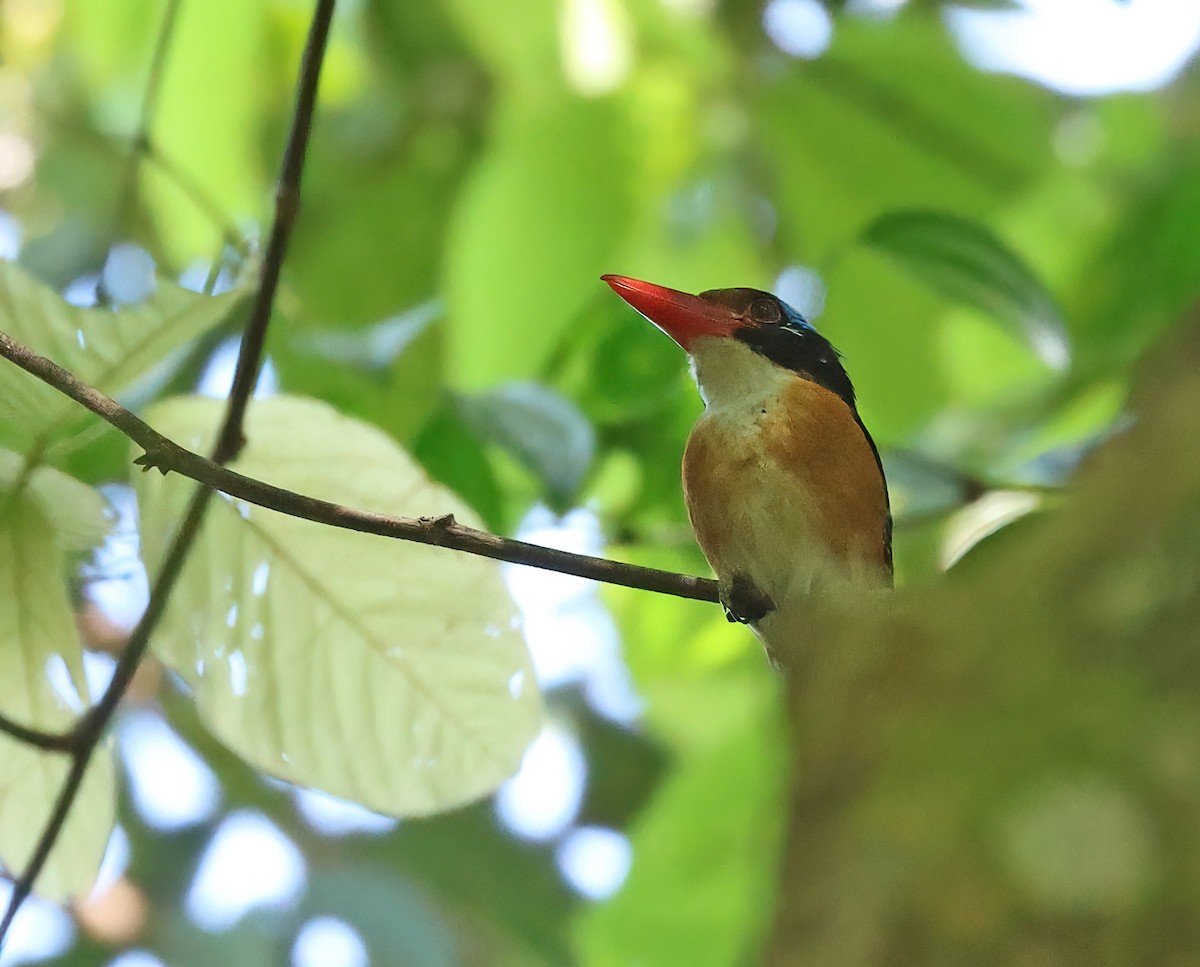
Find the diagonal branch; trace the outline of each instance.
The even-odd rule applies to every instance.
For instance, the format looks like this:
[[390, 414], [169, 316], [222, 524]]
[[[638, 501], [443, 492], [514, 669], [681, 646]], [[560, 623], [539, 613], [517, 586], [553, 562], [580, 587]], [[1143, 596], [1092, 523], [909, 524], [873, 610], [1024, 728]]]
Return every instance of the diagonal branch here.
[[137, 463], [165, 471], [174, 471], [230, 495], [285, 514], [341, 528], [448, 548], [499, 560], [543, 568], [603, 582], [709, 602], [718, 602], [716, 581], [574, 553], [513, 540], [455, 523], [453, 519], [398, 517], [359, 510], [292, 492], [230, 470], [171, 441], [124, 407], [64, 369], [0, 332], [0, 354], [98, 415], [147, 452]]
[[[287, 243], [298, 205], [299, 181], [314, 108], [318, 78], [336, 0], [317, 0], [297, 84], [296, 105], [282, 166], [274, 221], [253, 308], [239, 354], [237, 370], [213, 464], [217, 465], [235, 456], [242, 444], [242, 421], [255, 383]], [[195, 490], [153, 586], [149, 603], [117, 664], [113, 677], [100, 700], [83, 716], [68, 736], [72, 760], [69, 772], [28, 864], [14, 883], [11, 899], [0, 922], [0, 948], [20, 907], [30, 893], [60, 835], [77, 795], [88, 765], [145, 652], [196, 537], [215, 490], [203, 484]], [[173, 22], [174, 4], [167, 25]]]

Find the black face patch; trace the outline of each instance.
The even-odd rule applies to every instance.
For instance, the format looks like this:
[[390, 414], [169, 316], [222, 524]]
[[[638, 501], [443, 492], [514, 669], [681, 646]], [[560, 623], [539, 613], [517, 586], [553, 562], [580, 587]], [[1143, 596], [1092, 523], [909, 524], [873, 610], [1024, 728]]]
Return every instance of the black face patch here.
[[826, 339], [811, 329], [795, 329], [785, 325], [746, 327], [735, 332], [735, 338], [778, 365], [790, 370], [836, 394], [853, 409], [856, 405], [853, 385], [841, 363], [838, 353]]
[[787, 368], [833, 392], [855, 410], [855, 394], [850, 380], [841, 364], [839, 354], [827, 340], [812, 328], [800, 313], [770, 293], [750, 288], [731, 288], [701, 292], [698, 298], [730, 309], [745, 322], [733, 332], [734, 337], [777, 365]]
[[854, 409], [855, 397], [853, 386], [840, 360], [840, 355], [831, 343], [810, 326], [800, 314], [777, 298], [766, 293], [742, 289], [705, 294], [701, 297], [737, 293], [737, 297], [728, 300], [745, 306], [744, 315], [748, 324], [740, 327], [734, 332], [734, 337], [777, 365], [793, 371], [833, 392]]

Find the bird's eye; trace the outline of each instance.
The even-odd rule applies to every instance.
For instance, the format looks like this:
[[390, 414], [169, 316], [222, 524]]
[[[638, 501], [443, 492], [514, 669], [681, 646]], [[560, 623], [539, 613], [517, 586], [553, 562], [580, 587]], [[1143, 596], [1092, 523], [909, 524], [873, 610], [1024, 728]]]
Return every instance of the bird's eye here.
[[760, 298], [751, 303], [750, 314], [752, 321], [758, 324], [774, 324], [779, 322], [781, 318], [781, 313], [778, 303], [772, 299]]

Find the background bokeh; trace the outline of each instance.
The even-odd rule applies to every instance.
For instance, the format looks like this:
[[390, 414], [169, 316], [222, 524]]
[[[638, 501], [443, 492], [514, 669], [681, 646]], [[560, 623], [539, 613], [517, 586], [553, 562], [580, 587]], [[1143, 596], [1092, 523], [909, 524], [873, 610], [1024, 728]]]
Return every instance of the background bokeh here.
[[[296, 224], [260, 390], [316, 396], [385, 430], [502, 534], [690, 573], [708, 573], [682, 512], [677, 459], [700, 404], [679, 351], [597, 281], [613, 271], [689, 290], [745, 285], [772, 289], [806, 313], [841, 350], [891, 478], [900, 595], [987, 573], [990, 556], [1069, 501], [1079, 460], [1130, 421], [1132, 390], [1155, 383], [1143, 360], [1184, 322], [1200, 286], [1200, 81], [1188, 63], [1200, 42], [1200, 8], [1173, 0], [1027, 0], [1023, 3], [839, 0], [348, 0], [338, 6]], [[178, 683], [148, 667], [114, 732], [124, 773], [117, 829], [96, 894], [69, 909], [31, 901], [0, 963], [151, 965], [735, 964], [771, 921], [789, 752], [779, 687], [753, 638], [707, 606], [513, 567], [506, 572], [549, 703], [549, 722], [516, 776], [492, 799], [447, 815], [401, 822], [260, 776], [208, 736]], [[80, 304], [136, 300], [156, 271], [198, 289], [217, 262], [225, 284], [252, 265], [265, 226], [310, 4], [293, 0], [182, 0], [159, 76], [150, 63], [169, 5], [157, 0], [5, 0], [0, 14], [0, 251]], [[1037, 781], [1005, 764], [1004, 749], [1063, 751], [1051, 700], [976, 722], [965, 752], [953, 720], [911, 717], [888, 777], [854, 801], [854, 822], [875, 836], [904, 825], [915, 857], [947, 846], [913, 831], [948, 822], [940, 810], [902, 816], [895, 807], [908, 770], [940, 777], [947, 811], [980, 797], [1006, 811], [963, 805], [994, 852], [962, 905], [934, 907], [947, 931], [887, 963], [1137, 963], [1149, 946], [1068, 962], [1050, 935], [962, 961], [962, 937], [1001, 935], [1007, 902], [1051, 923], [1126, 923], [1125, 939], [1165, 928], [1145, 911], [1187, 913], [1200, 883], [1190, 852], [1167, 874], [1175, 843], [1140, 810], [1156, 808], [1151, 785], [1110, 778], [1100, 757], [1064, 785], [1058, 757]], [[82, 574], [79, 607], [98, 681], [145, 598], [124, 441], [98, 432], [63, 462], [122, 509], [122, 526]], [[227, 393], [234, 347], [220, 332], [162, 373], [158, 392]], [[1155, 674], [1130, 659], [1095, 699], [1097, 730], [1119, 732], [1155, 702]], [[1153, 715], [1184, 803], [1197, 803], [1196, 716]], [[1047, 296], [1035, 319], [977, 282], [999, 276], [992, 241], [1015, 257], [1017, 296]], [[1195, 675], [1190, 631], [1171, 628], [1180, 681]], [[1142, 557], [1112, 587], [1152, 587], [1162, 580]], [[1154, 962], [1187, 964], [1197, 948], [1165, 939]], [[1048, 639], [1081, 648], [1090, 632], [1074, 627]], [[986, 780], [958, 766], [969, 759], [998, 766]], [[1017, 656], [1012, 676], [1054, 674]], [[152, 125], [141, 128], [146, 91], [154, 92]]]

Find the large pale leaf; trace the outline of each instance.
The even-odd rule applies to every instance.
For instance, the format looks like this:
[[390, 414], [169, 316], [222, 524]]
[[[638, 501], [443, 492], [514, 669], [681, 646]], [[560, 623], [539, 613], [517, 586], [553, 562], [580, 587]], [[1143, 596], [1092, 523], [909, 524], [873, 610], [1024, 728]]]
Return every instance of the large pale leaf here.
[[1007, 328], [1031, 347], [1046, 363], [1061, 369], [1069, 361], [1069, 348], [1062, 315], [1050, 293], [1025, 263], [981, 223], [952, 215], [927, 211], [890, 212], [874, 221], [864, 232], [865, 241], [897, 261], [902, 267], [946, 296], [982, 310]]
[[[247, 291], [239, 288], [218, 297], [203, 296], [160, 279], [156, 293], [144, 303], [115, 311], [71, 306], [57, 293], [34, 279], [15, 263], [0, 261], [0, 330], [50, 358], [86, 382], [113, 396], [120, 393], [167, 355], [225, 319], [244, 299]], [[16, 451], [25, 451], [38, 438], [66, 435], [84, 415], [78, 405], [44, 383], [7, 362], [0, 367], [0, 440]]]
[[[323, 526], [220, 497], [215, 501], [154, 645], [159, 655], [185, 678], [208, 725], [235, 751], [264, 771], [396, 814], [427, 814], [482, 796], [512, 774], [540, 724], [540, 699], [512, 604], [495, 561]], [[341, 416], [321, 402], [277, 396], [254, 403], [247, 428], [250, 443], [235, 468], [302, 493], [373, 511], [414, 515], [453, 514], [474, 524], [476, 516], [452, 494], [428, 480], [405, 453], [377, 429]], [[149, 567], [154, 571], [193, 484], [184, 479], [147, 474], [138, 483], [144, 546]], [[205, 449], [222, 412], [218, 401], [177, 397], [151, 409], [150, 422], [186, 447]]]
[[[40, 501], [27, 489], [0, 492], [0, 711], [23, 725], [58, 732], [71, 726], [82, 706], [82, 650], [72, 616], [58, 536], [43, 514]], [[66, 776], [70, 760], [64, 755], [40, 751], [0, 734], [0, 861], [7, 870], [19, 872], [25, 867]], [[95, 754], [75, 806], [36, 886], [39, 893], [54, 899], [85, 895], [95, 878], [113, 822], [114, 794], [112, 764], [106, 748]]]
[[0, 495], [23, 482], [28, 498], [37, 504], [41, 513], [52, 527], [59, 546], [65, 550], [84, 551], [98, 544], [110, 527], [111, 515], [106, 501], [97, 491], [78, 480], [51, 467], [43, 466], [27, 467], [24, 458], [0, 447]]

